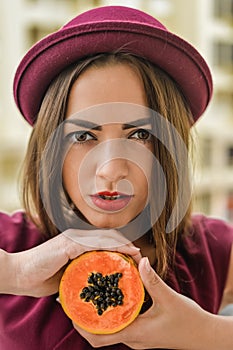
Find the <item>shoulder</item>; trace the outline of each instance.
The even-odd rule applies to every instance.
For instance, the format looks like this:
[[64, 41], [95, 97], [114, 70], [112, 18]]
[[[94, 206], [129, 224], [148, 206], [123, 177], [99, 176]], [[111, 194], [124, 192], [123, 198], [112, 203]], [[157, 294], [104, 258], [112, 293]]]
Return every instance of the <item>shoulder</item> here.
[[197, 239], [201, 239], [202, 241], [206, 241], [207, 244], [217, 248], [223, 246], [227, 247], [232, 245], [233, 241], [233, 224], [224, 220], [220, 218], [214, 217], [209, 217], [201, 214], [197, 214], [192, 216], [192, 222], [191, 231]]
[[206, 216], [202, 214], [196, 214], [192, 215], [192, 221], [193, 225], [201, 227], [206, 230], [217, 231], [227, 230], [229, 232], [233, 232], [233, 223], [231, 223], [227, 221], [222, 218], [214, 217], [210, 216]]
[[213, 261], [228, 261], [230, 256], [231, 251], [233, 242], [233, 226], [231, 223], [219, 218], [215, 217], [210, 217], [203, 215], [196, 214], [192, 218], [192, 225], [187, 240], [189, 247], [192, 247], [193, 253], [198, 252], [206, 254], [210, 257], [212, 257]]
[[9, 252], [14, 252], [23, 250], [28, 249], [44, 241], [44, 239], [42, 235], [34, 224], [29, 220], [24, 211], [17, 211], [11, 214], [4, 212], [0, 212], [0, 248], [5, 250]]
[[208, 217], [204, 215], [193, 214], [189, 231], [182, 238], [177, 248], [176, 261], [176, 267], [178, 276], [179, 286], [177, 290], [186, 295], [192, 298], [208, 311], [216, 313], [220, 305], [227, 278], [227, 272], [229, 268], [231, 252], [233, 241], [233, 226], [228, 222], [218, 218]]

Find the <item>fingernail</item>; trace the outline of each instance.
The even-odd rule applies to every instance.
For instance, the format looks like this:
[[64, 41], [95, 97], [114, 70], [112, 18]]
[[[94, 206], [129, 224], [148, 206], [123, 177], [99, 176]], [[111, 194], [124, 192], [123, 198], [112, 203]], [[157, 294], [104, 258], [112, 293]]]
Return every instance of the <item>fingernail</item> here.
[[145, 267], [147, 272], [149, 273], [151, 269], [151, 267], [148, 257], [143, 258], [146, 260], [144, 260], [145, 262]]
[[133, 248], [139, 252], [141, 249], [135, 246]]

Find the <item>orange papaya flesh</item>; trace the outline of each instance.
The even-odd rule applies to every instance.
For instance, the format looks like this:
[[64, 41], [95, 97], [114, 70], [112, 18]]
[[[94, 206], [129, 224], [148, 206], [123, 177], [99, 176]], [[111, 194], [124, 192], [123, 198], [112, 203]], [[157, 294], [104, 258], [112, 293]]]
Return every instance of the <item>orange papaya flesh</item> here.
[[119, 331], [129, 325], [139, 314], [143, 304], [145, 295], [144, 287], [139, 274], [136, 264], [132, 258], [121, 253], [108, 251], [93, 251], [82, 254], [71, 262], [66, 269], [60, 281], [59, 292], [60, 301], [63, 308], [68, 317], [76, 324], [83, 329], [91, 333], [98, 334], [111, 334]]

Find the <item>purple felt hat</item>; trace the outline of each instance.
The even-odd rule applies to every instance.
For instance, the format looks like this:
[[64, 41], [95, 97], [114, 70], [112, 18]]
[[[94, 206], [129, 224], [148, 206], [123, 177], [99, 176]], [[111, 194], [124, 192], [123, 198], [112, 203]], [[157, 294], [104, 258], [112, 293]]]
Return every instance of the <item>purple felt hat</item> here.
[[56, 32], [49, 35], [34, 45], [23, 58], [17, 69], [14, 80], [14, 97], [19, 110], [28, 122], [33, 125], [36, 120], [39, 109], [47, 88], [56, 76], [69, 65], [85, 57], [99, 53], [109, 53], [121, 48], [128, 52], [147, 59], [165, 71], [176, 81], [183, 93], [191, 109], [195, 121], [199, 118], [206, 108], [212, 95], [212, 80], [210, 71], [205, 61], [195, 48], [179, 37], [170, 32], [157, 20], [151, 16], [139, 10], [121, 6], [106, 6], [93, 9], [79, 15], [69, 22]]

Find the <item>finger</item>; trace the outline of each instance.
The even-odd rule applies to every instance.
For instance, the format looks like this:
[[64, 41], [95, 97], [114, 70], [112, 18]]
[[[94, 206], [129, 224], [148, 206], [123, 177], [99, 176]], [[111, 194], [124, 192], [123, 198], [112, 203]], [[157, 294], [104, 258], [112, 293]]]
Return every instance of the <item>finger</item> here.
[[101, 348], [105, 346], [108, 346], [122, 342], [122, 336], [121, 338], [122, 331], [112, 334], [105, 335], [95, 334], [90, 333], [84, 330], [77, 325], [73, 323], [74, 327], [79, 333], [79, 334], [89, 342], [92, 347], [97, 348]]
[[33, 286], [33, 281], [30, 285], [30, 291], [27, 291], [26, 295], [36, 297], [42, 297], [51, 295], [57, 293], [59, 289], [60, 280], [64, 271], [64, 269], [62, 269], [55, 274], [55, 275], [48, 279], [43, 282], [41, 280], [41, 283], [36, 283], [34, 287]]
[[93, 230], [89, 230], [87, 231], [70, 229], [63, 232], [64, 236], [75, 242], [81, 247], [83, 248], [83, 251], [98, 250], [108, 250], [120, 252], [124, 254], [128, 254], [132, 256], [134, 260], [138, 263], [142, 256], [141, 257], [140, 249], [134, 246], [132, 242], [125, 238], [119, 231], [113, 229]]
[[46, 286], [49, 287], [50, 285], [51, 292], [53, 289], [53, 293], [56, 293], [59, 289], [60, 282], [63, 275], [66, 267], [64, 267], [61, 269], [54, 275], [45, 281]]
[[139, 263], [139, 262], [142, 257], [140, 250], [140, 249], [141, 248], [135, 247], [132, 243], [127, 245], [118, 247], [113, 250], [123, 254], [127, 254], [131, 256], [138, 265]]
[[106, 249], [114, 249], [131, 243], [122, 233], [114, 229], [105, 229], [87, 230], [69, 229], [65, 231], [64, 230], [63, 235], [73, 240], [79, 244], [83, 246], [88, 247], [93, 250]]
[[171, 297], [175, 292], [164, 283], [160, 277], [159, 277], [151, 266], [147, 257], [145, 257], [140, 260], [139, 267], [139, 271], [144, 285], [146, 289], [150, 295], [152, 299], [157, 301], [157, 302], [165, 300], [165, 298]]
[[[84, 252], [83, 247], [81, 247], [76, 243], [61, 234], [37, 246], [26, 251], [22, 252], [14, 253], [17, 260], [17, 264], [21, 270], [21, 276], [23, 274], [28, 282], [31, 281], [32, 285], [37, 281], [48, 281], [52, 276], [54, 281], [57, 279], [53, 277], [57, 272], [58, 279], [61, 274], [61, 269], [72, 259]], [[37, 270], [36, 279], [31, 272]]]
[[42, 244], [31, 249], [26, 252], [30, 256], [30, 260], [28, 260], [28, 264], [33, 266], [38, 269], [38, 273], [45, 277], [48, 272], [47, 278], [48, 278], [58, 271], [69, 261], [70, 257], [70, 250], [76, 250], [76, 254], [80, 254], [81, 250], [79, 246], [61, 235], [59, 235]]

